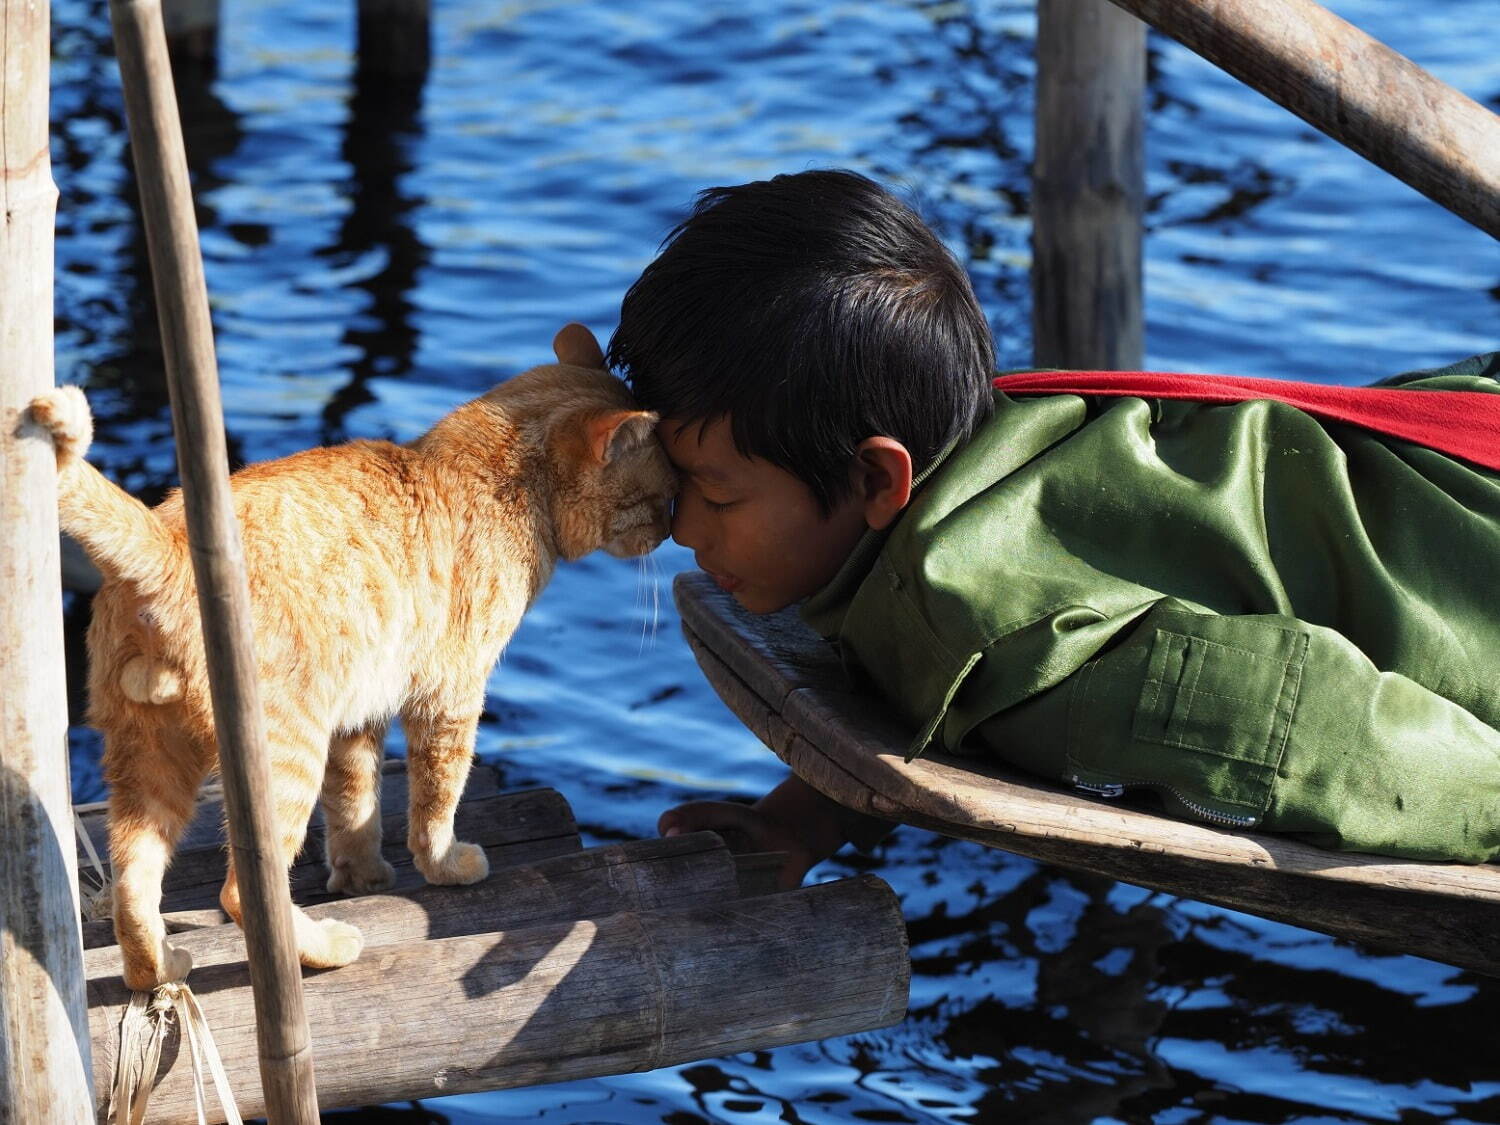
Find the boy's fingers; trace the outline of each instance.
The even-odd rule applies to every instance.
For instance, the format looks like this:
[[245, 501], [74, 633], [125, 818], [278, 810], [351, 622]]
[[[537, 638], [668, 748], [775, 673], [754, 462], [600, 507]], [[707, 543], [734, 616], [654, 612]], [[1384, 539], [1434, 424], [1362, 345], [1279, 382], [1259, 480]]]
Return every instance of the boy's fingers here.
[[733, 850], [744, 850], [744, 845], [753, 840], [755, 815], [747, 806], [726, 802], [705, 802], [689, 802], [664, 812], [658, 820], [658, 833], [664, 837], [697, 831], [712, 831], [718, 833]]

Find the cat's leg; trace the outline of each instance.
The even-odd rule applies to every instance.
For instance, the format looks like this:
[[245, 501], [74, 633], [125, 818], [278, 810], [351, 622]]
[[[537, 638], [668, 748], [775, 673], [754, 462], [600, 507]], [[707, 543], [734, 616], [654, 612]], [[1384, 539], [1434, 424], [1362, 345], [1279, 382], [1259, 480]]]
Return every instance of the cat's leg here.
[[105, 731], [104, 767], [109, 789], [108, 835], [113, 885], [113, 913], [115, 937], [122, 954], [124, 983], [133, 990], [144, 991], [163, 983], [184, 979], [193, 962], [186, 951], [169, 944], [161, 912], [163, 876], [179, 837], [194, 813], [197, 792], [208, 769], [204, 753], [182, 740], [168, 739], [160, 730], [134, 727], [124, 732]]
[[[279, 855], [283, 873], [289, 869], [305, 838], [308, 822], [321, 787], [329, 741], [326, 730], [317, 729], [307, 717], [298, 713], [294, 704], [271, 697], [266, 699], [267, 742], [270, 755], [270, 794], [273, 819], [278, 835]], [[357, 927], [330, 918], [315, 921], [294, 903], [292, 907], [294, 933], [301, 965], [313, 968], [336, 968], [353, 962], [362, 950], [363, 938]], [[226, 913], [242, 926], [243, 910], [232, 850], [228, 874], [219, 899]]]
[[385, 724], [381, 723], [352, 734], [335, 734], [331, 740], [321, 799], [326, 828], [326, 856], [330, 874], [326, 889], [356, 895], [382, 891], [394, 885], [395, 871], [381, 854], [381, 815], [379, 798]]
[[487, 857], [480, 846], [454, 839], [454, 816], [471, 764], [478, 718], [478, 707], [466, 714], [435, 708], [428, 702], [420, 706], [411, 706], [401, 715], [408, 742], [408, 777], [410, 793], [408, 845], [416, 867], [432, 884], [470, 884], [485, 878], [489, 870]]

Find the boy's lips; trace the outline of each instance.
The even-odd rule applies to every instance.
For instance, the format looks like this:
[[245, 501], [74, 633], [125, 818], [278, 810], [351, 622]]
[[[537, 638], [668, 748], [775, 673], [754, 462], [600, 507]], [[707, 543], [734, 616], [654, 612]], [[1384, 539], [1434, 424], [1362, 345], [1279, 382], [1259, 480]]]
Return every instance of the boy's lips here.
[[720, 588], [726, 592], [732, 593], [743, 585], [743, 581], [735, 577], [717, 572], [699, 562], [699, 567], [707, 573]]

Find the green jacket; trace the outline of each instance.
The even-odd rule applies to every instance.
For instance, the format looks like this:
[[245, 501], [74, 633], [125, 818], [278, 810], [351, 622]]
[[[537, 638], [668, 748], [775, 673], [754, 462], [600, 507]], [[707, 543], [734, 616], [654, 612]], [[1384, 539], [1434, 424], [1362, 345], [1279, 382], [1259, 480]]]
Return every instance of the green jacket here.
[[[867, 536], [831, 584], [804, 605], [804, 618], [839, 645], [849, 669], [892, 702], [917, 732], [912, 755], [933, 743], [950, 752], [989, 752], [1041, 776], [1108, 796], [1142, 787], [1179, 814], [1220, 824], [1300, 833], [1325, 846], [1433, 860], [1481, 861], [1500, 854], [1500, 476], [1427, 449], [1311, 416], [1284, 403], [1260, 400], [1227, 405], [1068, 395], [1009, 397], [997, 390], [993, 420], [939, 465], [891, 532]], [[1389, 381], [1387, 385], [1500, 392], [1500, 354]]]

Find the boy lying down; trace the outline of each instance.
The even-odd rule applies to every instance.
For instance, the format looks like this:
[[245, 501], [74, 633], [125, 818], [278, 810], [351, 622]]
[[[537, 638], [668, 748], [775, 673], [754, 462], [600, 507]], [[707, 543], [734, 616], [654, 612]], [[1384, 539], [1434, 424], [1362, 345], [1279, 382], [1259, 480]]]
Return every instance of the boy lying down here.
[[[747, 611], [766, 614], [800, 601], [803, 619], [839, 646], [846, 665], [911, 724], [913, 748], [995, 756], [1044, 778], [1107, 795], [1137, 788], [1157, 795], [1170, 813], [1215, 824], [1291, 833], [1329, 847], [1430, 860], [1485, 861], [1500, 852], [1500, 353], [1389, 380], [1378, 391], [1285, 384], [1219, 393], [1201, 376], [1185, 392], [1149, 377], [1124, 394], [1113, 383], [993, 380], [992, 339], [963, 270], [913, 211], [871, 181], [846, 172], [816, 171], [707, 192], [626, 296], [608, 358], [661, 421], [660, 435], [682, 479], [671, 533]], [[787, 886], [847, 841], [870, 845], [888, 826], [849, 813], [793, 776], [753, 805], [695, 801], [664, 813], [661, 832], [715, 829], [748, 849], [787, 851]]]

